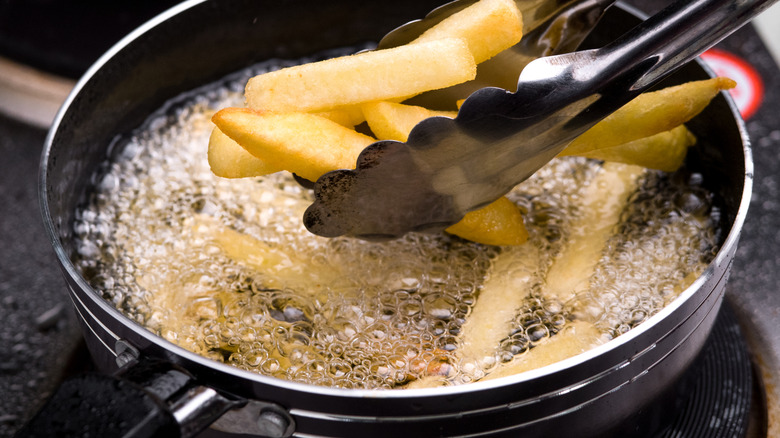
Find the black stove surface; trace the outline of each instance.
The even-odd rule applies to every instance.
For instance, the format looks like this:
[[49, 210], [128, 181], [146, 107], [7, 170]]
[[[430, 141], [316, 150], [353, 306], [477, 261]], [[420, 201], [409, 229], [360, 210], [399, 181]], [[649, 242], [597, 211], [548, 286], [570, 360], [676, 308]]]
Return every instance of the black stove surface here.
[[686, 376], [678, 387], [677, 396], [673, 402], [676, 414], [668, 420], [668, 426], [654, 438], [732, 438], [752, 436], [766, 436], [766, 408], [764, 394], [760, 385], [760, 380], [755, 373], [739, 323], [730, 305], [726, 305], [721, 310], [716, 321], [711, 335], [694, 365], [687, 371]]
[[30, 127], [0, 116], [0, 204], [2, 208], [0, 215], [0, 309], [0, 436], [8, 436], [29, 416], [69, 370], [68, 363], [81, 342], [81, 336], [52, 250], [44, 231], [37, 199], [37, 169], [45, 132]]
[[[43, 228], [37, 197], [38, 163], [46, 132], [0, 115], [0, 266], [0, 438], [11, 436], [41, 405], [63, 377], [91, 366], [54, 255]], [[712, 417], [695, 416], [689, 412], [709, 410], [694, 398], [682, 401], [678, 423], [665, 431], [663, 437], [765, 437], [767, 417], [778, 416], [777, 375], [780, 367], [780, 297], [777, 293], [780, 276], [780, 182], [776, 169], [780, 168], [780, 70], [753, 29], [746, 27], [725, 40], [718, 47], [743, 58], [757, 70], [764, 82], [763, 103], [746, 124], [752, 140], [755, 165], [754, 193], [727, 291], [727, 315], [720, 315], [718, 327], [727, 327], [720, 337], [741, 339], [742, 343], [734, 352], [727, 347], [707, 347], [715, 362], [744, 355], [758, 372], [745, 377], [744, 364], [736, 366], [742, 371], [726, 371], [728, 380], [750, 380], [750, 402], [739, 396], [717, 406], [721, 413], [736, 406], [761, 404], [764, 389], [760, 381], [768, 380], [770, 411], [752, 414], [741, 408], [716, 418], [727, 428], [705, 434], [700, 423], [692, 433], [687, 424], [706, 419], [702, 424], [713, 425]], [[704, 376], [698, 394], [708, 400], [717, 386], [706, 380], [718, 377], [719, 371]], [[633, 4], [650, 13], [668, 1], [656, 0]], [[780, 425], [774, 425], [775, 432], [780, 434]]]

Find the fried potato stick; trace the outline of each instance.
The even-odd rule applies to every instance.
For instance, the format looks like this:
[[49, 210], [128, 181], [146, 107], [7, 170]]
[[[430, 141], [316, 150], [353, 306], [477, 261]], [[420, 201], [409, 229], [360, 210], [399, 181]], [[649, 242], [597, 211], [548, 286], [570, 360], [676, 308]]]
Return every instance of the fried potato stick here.
[[394, 140], [406, 143], [409, 134], [416, 124], [427, 118], [439, 116], [453, 118], [457, 117], [457, 111], [437, 111], [418, 106], [386, 101], [376, 101], [362, 104], [361, 108], [370, 129], [379, 140]]
[[477, 300], [462, 327], [456, 352], [462, 363], [475, 363], [485, 367], [492, 360], [500, 343], [513, 329], [513, 320], [526, 297], [530, 294], [533, 284], [540, 277], [541, 259], [537, 247], [533, 245], [525, 245], [508, 248], [498, 255], [494, 261], [487, 278], [481, 288]]
[[527, 241], [528, 234], [521, 211], [512, 201], [505, 197], [501, 198], [477, 210], [469, 212], [458, 222], [445, 229], [446, 232], [474, 242], [499, 246], [514, 246], [521, 245]]
[[612, 147], [602, 148], [584, 152], [576, 155], [599, 160], [642, 166], [646, 168], [659, 170], [667, 172], [673, 172], [680, 168], [686, 157], [688, 148], [694, 145], [697, 140], [694, 134], [683, 124], [674, 129]]
[[719, 92], [732, 88], [737, 85], [733, 80], [723, 77], [718, 77], [710, 79], [689, 82], [640, 95], [575, 139], [560, 155], [578, 155], [599, 149], [613, 147], [673, 129], [691, 119], [701, 112]]
[[[528, 245], [512, 249], [499, 255], [495, 261], [489, 277], [484, 284], [470, 315], [462, 327], [458, 352], [463, 361], [476, 363], [484, 366], [494, 355], [500, 343], [512, 330], [512, 321], [523, 301], [529, 294], [534, 281], [544, 275], [546, 279], [544, 294], [562, 301], [572, 297], [578, 288], [586, 287], [605, 248], [606, 243], [619, 219], [629, 197], [636, 189], [638, 178], [644, 171], [641, 167], [615, 163], [606, 163], [586, 188], [583, 203], [583, 213], [572, 226], [573, 232], [562, 252], [555, 258], [546, 275], [540, 272], [541, 256]], [[546, 348], [539, 350], [537, 345], [522, 356], [524, 364], [545, 363], [549, 354]], [[573, 343], [564, 336], [561, 340], [544, 342]], [[508, 365], [500, 365], [498, 370], [489, 374], [500, 373]], [[578, 327], [584, 322], [574, 322]], [[559, 338], [561, 332], [551, 338]], [[510, 369], [518, 369], [519, 365]]]
[[[238, 108], [226, 108], [215, 114], [213, 120], [219, 129], [248, 151], [252, 156], [261, 157], [260, 163], [250, 159], [243, 154], [237, 154], [241, 160], [233, 160], [239, 168], [235, 174], [253, 176], [247, 166], [258, 165], [258, 176], [264, 169], [259, 164], [272, 161], [281, 168], [315, 182], [322, 174], [335, 169], [354, 168], [358, 156], [364, 148], [375, 141], [372, 137], [361, 134], [322, 117], [305, 113], [281, 113], [261, 112]], [[505, 197], [469, 214], [447, 231], [473, 241], [494, 245], [520, 245], [528, 238], [519, 209]], [[209, 159], [212, 169], [218, 169], [222, 161]], [[229, 170], [220, 169], [223, 175], [230, 175]], [[224, 141], [228, 146], [233, 147], [231, 142]], [[219, 142], [214, 148], [225, 145]]]
[[305, 112], [327, 110], [341, 106], [379, 100], [385, 100], [408, 96], [435, 89], [443, 88], [473, 79], [476, 74], [476, 63], [465, 41], [458, 38], [444, 38], [388, 49], [365, 52], [287, 68], [255, 76], [248, 81], [245, 91], [246, 105], [250, 108], [281, 112], [300, 111]]
[[543, 342], [521, 355], [515, 356], [511, 361], [501, 364], [493, 371], [479, 381], [484, 381], [518, 374], [552, 364], [585, 352], [602, 343], [601, 334], [592, 323], [581, 321], [573, 321], [554, 336], [548, 338]]
[[215, 175], [226, 178], [241, 178], [252, 177], [270, 174], [283, 170], [270, 161], [259, 158], [251, 154], [244, 148], [221, 131], [219, 128], [215, 127], [210, 136], [208, 148], [208, 160], [211, 170]]
[[372, 137], [362, 134], [323, 117], [306, 113], [278, 113], [239, 108], [226, 108], [217, 112], [212, 119], [219, 129], [243, 147], [252, 155], [311, 181], [315, 181], [326, 172], [337, 169], [353, 169], [356, 165], [356, 160], [361, 151], [376, 140]]
[[[263, 274], [265, 284], [270, 288], [288, 287], [295, 284], [314, 285], [329, 287], [336, 284], [343, 283], [343, 279], [348, 277], [341, 270], [338, 265], [321, 266], [277, 245], [272, 245], [228, 227], [223, 226], [215, 219], [205, 215], [199, 215], [194, 218], [191, 228], [193, 235], [213, 242], [228, 257], [239, 264]], [[309, 287], [300, 290], [308, 290], [313, 288]]]
[[523, 31], [523, 21], [522, 16], [514, 0], [482, 0], [450, 16], [427, 30], [409, 44], [416, 44], [428, 41], [454, 37], [465, 39], [477, 65], [518, 43], [521, 39]]
[[[502, 197], [490, 204], [477, 210], [467, 213], [462, 220], [446, 229], [447, 232], [471, 241], [493, 245], [519, 245], [527, 241], [528, 235], [519, 208], [506, 197]], [[448, 117], [455, 117], [458, 113], [450, 111], [434, 111], [423, 107], [390, 102], [383, 101], [363, 104], [362, 109], [369, 127], [378, 139], [406, 141], [410, 132], [415, 125], [426, 118], [437, 116]]]
[[581, 214], [571, 225], [571, 232], [561, 253], [557, 255], [547, 274], [544, 294], [564, 302], [572, 298], [578, 291], [586, 289], [610, 237], [611, 237], [630, 196], [637, 189], [639, 178], [645, 171], [643, 167], [607, 162], [586, 188], [583, 200]]

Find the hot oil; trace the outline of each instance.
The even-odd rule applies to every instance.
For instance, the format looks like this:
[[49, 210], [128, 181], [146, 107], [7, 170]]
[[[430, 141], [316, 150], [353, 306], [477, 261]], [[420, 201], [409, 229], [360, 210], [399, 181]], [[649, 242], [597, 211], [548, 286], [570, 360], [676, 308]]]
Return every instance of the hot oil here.
[[[521, 274], [532, 276], [528, 290], [517, 290], [524, 298], [512, 321], [512, 328], [487, 359], [468, 363], [459, 355], [461, 327], [480, 296], [482, 283], [504, 249], [471, 243], [446, 235], [411, 234], [394, 242], [374, 243], [348, 238], [325, 239], [308, 233], [300, 221], [313, 196], [284, 172], [259, 178], [229, 180], [216, 177], [209, 170], [206, 153], [214, 109], [242, 105], [241, 86], [253, 70], [224, 83], [189, 94], [152, 117], [144, 127], [115, 146], [113, 157], [100, 175], [88, 205], [78, 213], [74, 229], [79, 241], [77, 265], [94, 287], [125, 314], [161, 336], [196, 353], [258, 373], [312, 384], [351, 388], [395, 388], [430, 375], [443, 375], [446, 384], [469, 382], [484, 376], [494, 365], [532, 352], [534, 346], [552, 337], [574, 319], [589, 321], [598, 327], [604, 339], [610, 339], [641, 323], [676, 297], [689, 279], [698, 275], [712, 258], [717, 245], [712, 224], [717, 222], [717, 210], [696, 175], [648, 173], [634, 195], [587, 288], [565, 303], [544, 295], [544, 273], [566, 241], [572, 219], [577, 216], [583, 189], [599, 169], [600, 163], [577, 158], [557, 159], [508, 195], [523, 209], [530, 237], [526, 247], [538, 249], [540, 270]], [[264, 65], [260, 69], [277, 68], [279, 63]]]

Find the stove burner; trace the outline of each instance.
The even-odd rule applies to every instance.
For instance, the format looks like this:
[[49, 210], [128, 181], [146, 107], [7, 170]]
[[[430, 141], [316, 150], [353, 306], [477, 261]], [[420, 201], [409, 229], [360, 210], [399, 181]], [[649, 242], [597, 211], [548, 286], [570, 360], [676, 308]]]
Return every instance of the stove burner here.
[[668, 426], [655, 438], [732, 438], [751, 436], [766, 436], [766, 404], [748, 352], [741, 328], [731, 307], [726, 302], [722, 307], [712, 333], [696, 363], [687, 373], [681, 388], [680, 404], [675, 411], [677, 415]]

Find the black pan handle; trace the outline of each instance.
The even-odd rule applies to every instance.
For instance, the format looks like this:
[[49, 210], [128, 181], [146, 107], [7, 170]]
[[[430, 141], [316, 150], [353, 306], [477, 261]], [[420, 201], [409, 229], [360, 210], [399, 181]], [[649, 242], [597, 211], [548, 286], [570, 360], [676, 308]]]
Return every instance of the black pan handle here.
[[64, 381], [43, 407], [15, 436], [19, 438], [90, 437], [112, 437], [135, 438], [157, 437], [174, 438], [195, 436], [227, 411], [245, 404], [246, 400], [232, 400], [205, 386], [199, 385], [189, 373], [169, 363], [147, 359], [128, 363], [115, 376], [89, 372]]

